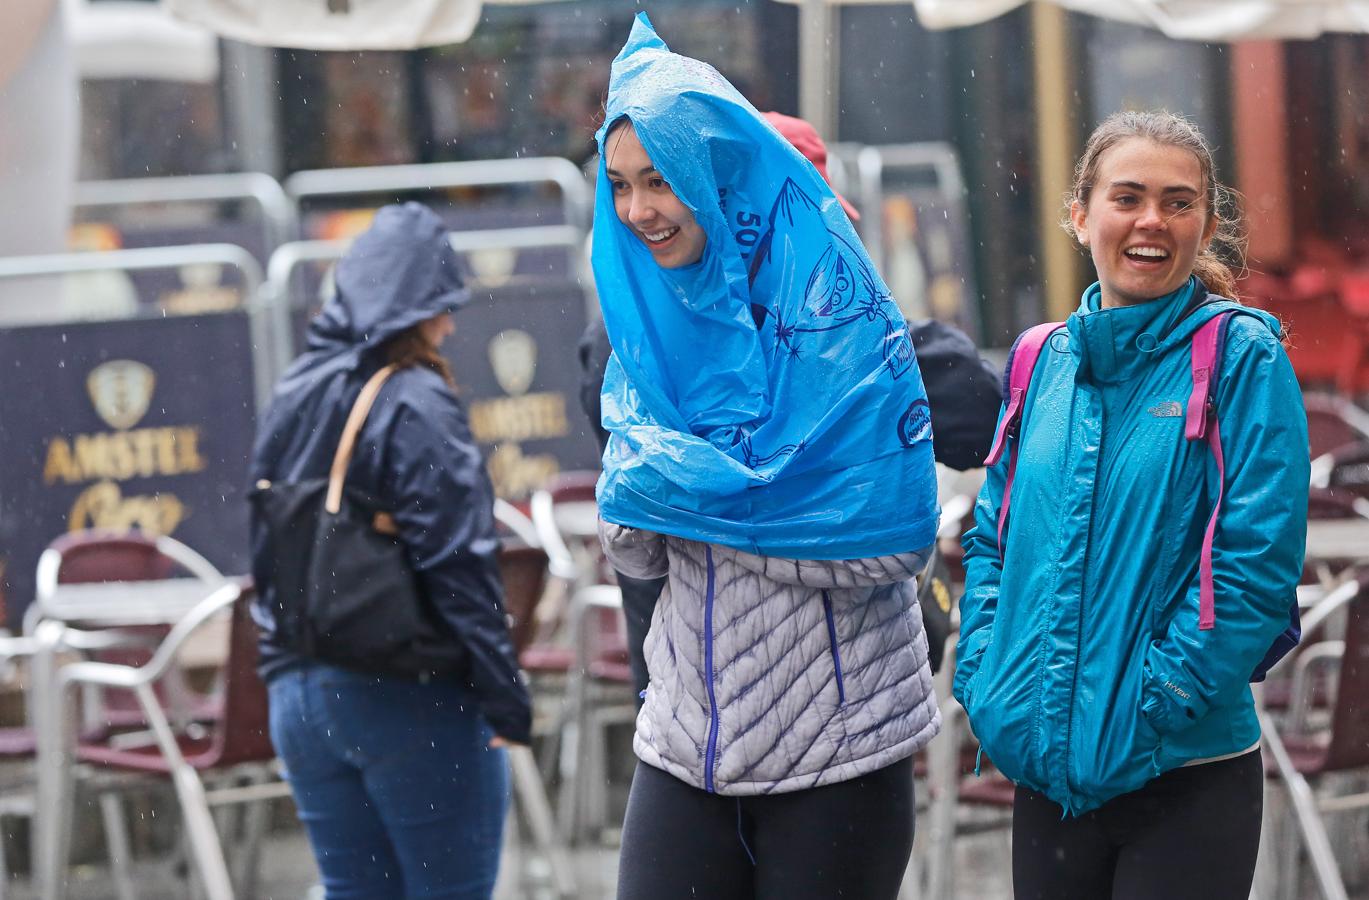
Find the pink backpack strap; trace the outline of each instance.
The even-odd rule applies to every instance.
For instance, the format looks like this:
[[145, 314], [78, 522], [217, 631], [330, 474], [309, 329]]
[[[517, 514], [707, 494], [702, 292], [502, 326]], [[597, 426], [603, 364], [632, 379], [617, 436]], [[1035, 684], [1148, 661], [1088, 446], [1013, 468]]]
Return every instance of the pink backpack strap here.
[[1008, 468], [998, 518], [997, 544], [1001, 561], [1003, 550], [1003, 541], [1010, 505], [1017, 455], [1017, 437], [1024, 409], [1026, 396], [1036, 363], [1047, 340], [1064, 323], [1053, 322], [1035, 325], [1021, 334], [1011, 350], [1007, 373], [1008, 381], [1006, 395], [1007, 406], [998, 426], [985, 466], [990, 466], [999, 462], [1011, 437], [1012, 443], [1008, 458]]
[[1218, 495], [1205, 531], [1200, 560], [1200, 607], [1199, 630], [1211, 630], [1215, 625], [1215, 597], [1212, 568], [1212, 557], [1215, 529], [1223, 497], [1225, 474], [1224, 457], [1215, 400], [1215, 385], [1223, 338], [1231, 312], [1224, 312], [1212, 317], [1195, 332], [1191, 341], [1191, 366], [1193, 386], [1186, 409], [1185, 436], [1188, 440], [1206, 440], [1216, 464], [1218, 476]]

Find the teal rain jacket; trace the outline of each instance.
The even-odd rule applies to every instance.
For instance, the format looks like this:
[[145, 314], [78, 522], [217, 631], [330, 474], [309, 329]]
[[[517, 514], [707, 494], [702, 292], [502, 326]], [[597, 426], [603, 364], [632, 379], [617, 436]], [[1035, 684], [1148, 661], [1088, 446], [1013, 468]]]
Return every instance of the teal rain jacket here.
[[[1260, 732], [1248, 679], [1287, 621], [1303, 562], [1309, 466], [1306, 420], [1299, 388], [1271, 315], [1208, 295], [1196, 277], [1174, 294], [1137, 306], [1100, 310], [1098, 284], [1086, 291], [1080, 308], [1043, 348], [1027, 397], [1010, 514], [1000, 563], [996, 534], [1008, 458], [989, 469], [965, 543], [967, 580], [954, 688], [985, 754], [1009, 779], [1049, 796], [1070, 814], [1080, 815], [1188, 761], [1236, 753], [1257, 745]], [[1216, 464], [1206, 442], [1184, 439], [1184, 411], [1192, 386], [1189, 339], [1204, 321], [1227, 309], [1242, 311], [1230, 318], [1215, 390], [1226, 465], [1225, 494], [1214, 538], [1215, 628], [1199, 631], [1199, 562], [1204, 530], [1218, 492]]]

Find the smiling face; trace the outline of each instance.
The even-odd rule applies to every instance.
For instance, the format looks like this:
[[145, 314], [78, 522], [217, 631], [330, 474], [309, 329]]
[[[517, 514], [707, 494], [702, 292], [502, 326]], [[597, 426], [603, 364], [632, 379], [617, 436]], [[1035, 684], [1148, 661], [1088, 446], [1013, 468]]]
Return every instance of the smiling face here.
[[1103, 153], [1086, 203], [1073, 202], [1070, 215], [1078, 241], [1089, 249], [1101, 286], [1103, 308], [1135, 304], [1158, 298], [1179, 288], [1192, 274], [1195, 261], [1211, 239], [1218, 223], [1206, 198], [1206, 187], [1198, 159], [1187, 149], [1137, 137], [1125, 139]]
[[654, 166], [629, 122], [613, 128], [606, 141], [606, 169], [617, 217], [651, 252], [656, 263], [664, 268], [677, 268], [693, 264], [701, 258], [707, 237], [689, 209], [679, 199]]

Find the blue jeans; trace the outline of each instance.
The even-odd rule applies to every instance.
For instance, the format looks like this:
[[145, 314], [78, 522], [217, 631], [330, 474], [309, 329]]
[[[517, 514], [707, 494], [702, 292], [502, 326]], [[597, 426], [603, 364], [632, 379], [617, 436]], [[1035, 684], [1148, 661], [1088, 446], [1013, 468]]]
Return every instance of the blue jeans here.
[[425, 683], [357, 673], [312, 662], [280, 673], [269, 681], [271, 734], [313, 849], [328, 900], [414, 900], [420, 898], [487, 900], [493, 892], [499, 863], [503, 824], [511, 797], [505, 752], [486, 747], [493, 733], [481, 717], [469, 692], [451, 679]]

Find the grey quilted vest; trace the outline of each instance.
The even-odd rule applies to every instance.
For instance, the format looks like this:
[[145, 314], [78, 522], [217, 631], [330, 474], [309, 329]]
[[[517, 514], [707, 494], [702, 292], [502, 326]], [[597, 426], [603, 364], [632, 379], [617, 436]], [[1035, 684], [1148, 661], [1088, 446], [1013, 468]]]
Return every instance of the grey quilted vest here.
[[930, 550], [852, 561], [798, 561], [757, 556], [726, 548], [600, 522], [600, 537], [609, 559], [620, 572], [641, 578], [669, 576], [653, 617], [645, 648], [651, 681], [636, 726], [634, 749], [641, 760], [703, 790], [728, 795], [750, 795], [798, 790], [849, 780], [909, 757], [936, 734], [940, 726], [914, 581]]

